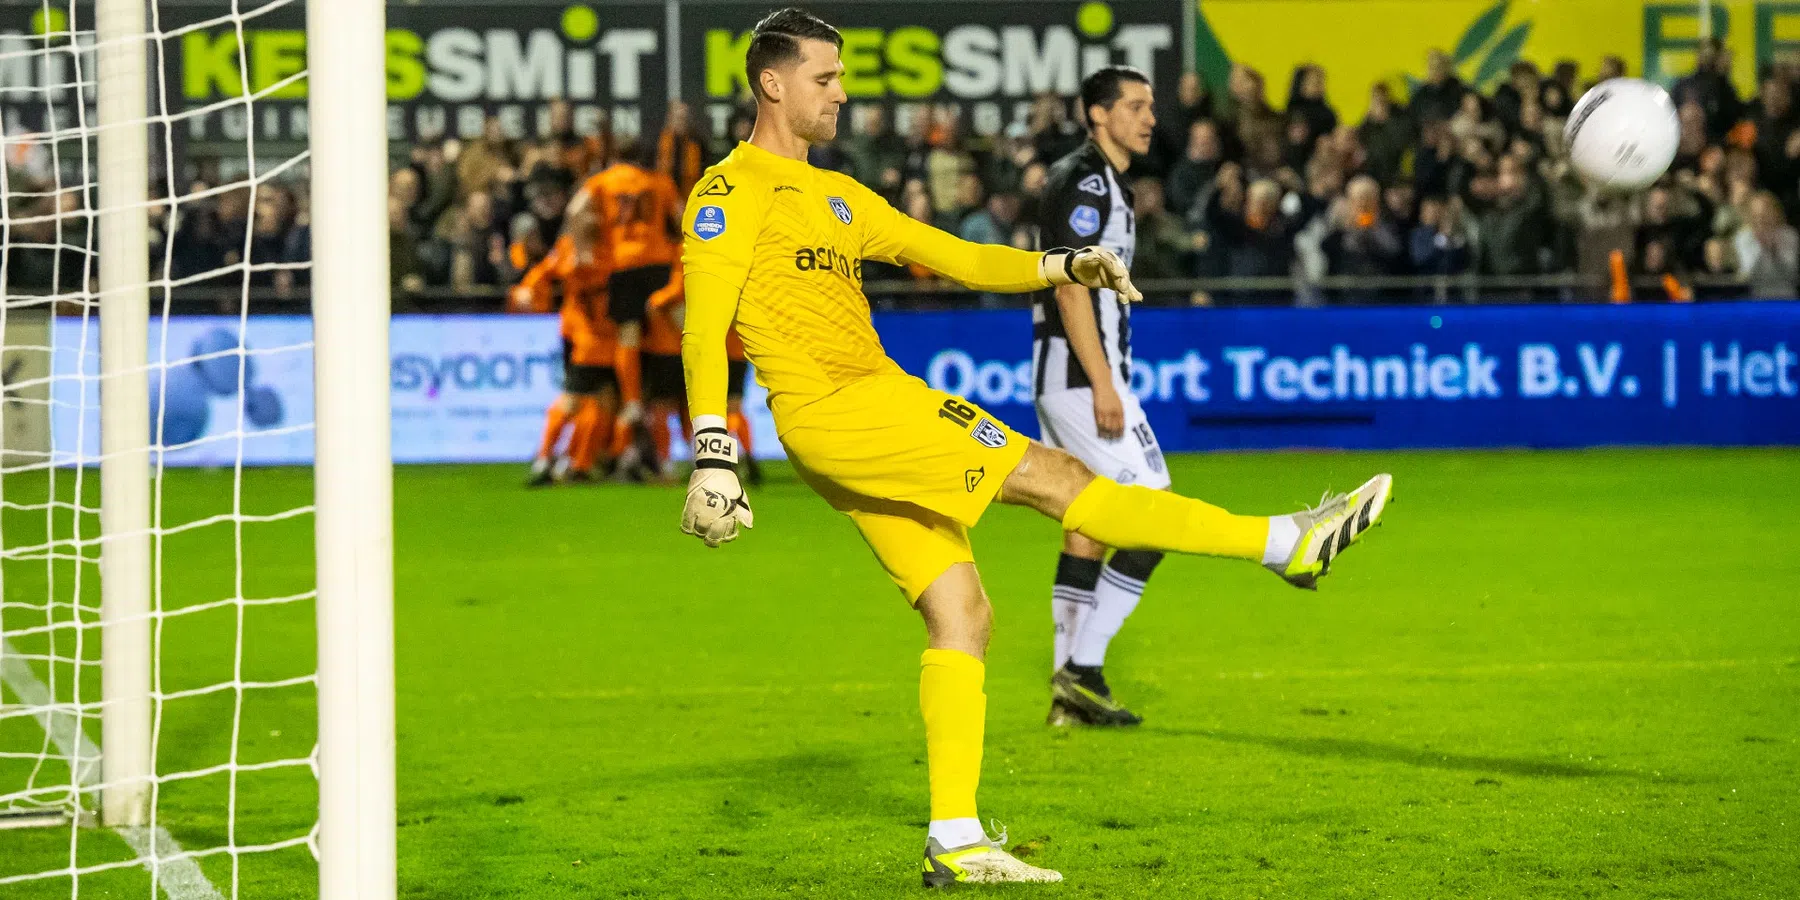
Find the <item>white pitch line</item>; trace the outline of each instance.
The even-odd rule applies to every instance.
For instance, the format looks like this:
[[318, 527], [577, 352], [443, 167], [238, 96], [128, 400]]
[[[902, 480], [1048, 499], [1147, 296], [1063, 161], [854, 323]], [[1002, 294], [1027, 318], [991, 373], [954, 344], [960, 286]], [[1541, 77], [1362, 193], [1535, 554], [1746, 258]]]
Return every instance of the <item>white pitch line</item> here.
[[[52, 708], [53, 699], [47, 686], [37, 676], [26, 661], [17, 657], [9, 643], [0, 642], [0, 679], [16, 693], [25, 706], [39, 709], [36, 718], [58, 750], [75, 763], [78, 783], [86, 788], [98, 782], [100, 750], [79, 726], [78, 718], [69, 710]], [[182, 855], [184, 850], [166, 829], [159, 826], [154, 829], [143, 827], [121, 827], [113, 829], [141, 859], [171, 900], [225, 900], [216, 888], [209, 882], [193, 859]]]
[[122, 827], [114, 829], [143, 860], [146, 868], [155, 870], [158, 882], [172, 900], [223, 900], [222, 896], [204, 875], [193, 859], [183, 856], [184, 850], [166, 829], [159, 826], [153, 830], [143, 827]]

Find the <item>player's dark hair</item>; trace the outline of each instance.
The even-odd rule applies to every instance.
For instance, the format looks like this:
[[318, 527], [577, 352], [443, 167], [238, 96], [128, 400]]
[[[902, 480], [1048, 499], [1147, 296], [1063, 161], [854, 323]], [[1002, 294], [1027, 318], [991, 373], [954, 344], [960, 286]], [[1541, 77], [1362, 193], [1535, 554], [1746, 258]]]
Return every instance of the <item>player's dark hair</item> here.
[[760, 74], [766, 70], [793, 64], [801, 58], [800, 41], [811, 39], [829, 42], [841, 49], [843, 39], [838, 30], [805, 10], [795, 7], [788, 7], [769, 14], [754, 26], [746, 57], [746, 72], [748, 83], [755, 97], [762, 99], [764, 95], [760, 83]]
[[628, 163], [646, 169], [654, 169], [657, 161], [657, 142], [640, 135], [631, 135], [617, 138], [613, 148], [613, 155], [617, 161]]
[[1125, 65], [1109, 65], [1093, 72], [1084, 79], [1081, 85], [1080, 98], [1082, 118], [1087, 127], [1092, 128], [1090, 109], [1095, 106], [1110, 110], [1122, 95], [1122, 85], [1127, 82], [1135, 82], [1150, 86], [1151, 81], [1148, 75], [1138, 68]]

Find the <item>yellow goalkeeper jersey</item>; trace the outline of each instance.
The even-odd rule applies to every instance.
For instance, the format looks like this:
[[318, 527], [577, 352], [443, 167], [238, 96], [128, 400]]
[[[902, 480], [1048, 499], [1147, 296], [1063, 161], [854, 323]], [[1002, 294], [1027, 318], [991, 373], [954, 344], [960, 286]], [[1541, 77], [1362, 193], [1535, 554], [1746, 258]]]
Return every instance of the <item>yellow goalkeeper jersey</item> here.
[[727, 365], [725, 341], [734, 319], [747, 355], [769, 395], [778, 430], [784, 432], [803, 420], [806, 406], [860, 379], [902, 372], [886, 354], [871, 323], [869, 303], [863, 292], [863, 260], [917, 264], [979, 290], [1014, 292], [1048, 287], [1040, 272], [1040, 254], [1001, 246], [968, 243], [901, 214], [879, 196], [851, 178], [741, 142], [729, 156], [705, 172], [690, 195], [685, 215], [683, 256], [687, 293], [683, 354], [692, 416], [725, 414]]

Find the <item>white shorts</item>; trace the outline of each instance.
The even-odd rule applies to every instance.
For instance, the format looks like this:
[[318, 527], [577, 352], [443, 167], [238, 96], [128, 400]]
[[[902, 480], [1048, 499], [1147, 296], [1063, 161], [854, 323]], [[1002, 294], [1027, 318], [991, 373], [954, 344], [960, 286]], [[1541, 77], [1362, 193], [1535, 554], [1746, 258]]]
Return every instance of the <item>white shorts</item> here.
[[1167, 489], [1171, 483], [1159, 444], [1135, 395], [1129, 391], [1119, 392], [1124, 411], [1125, 434], [1119, 440], [1105, 440], [1098, 435], [1094, 417], [1092, 388], [1078, 388], [1039, 395], [1036, 405], [1043, 443], [1068, 452], [1081, 460], [1098, 474], [1124, 484], [1138, 484], [1154, 489]]

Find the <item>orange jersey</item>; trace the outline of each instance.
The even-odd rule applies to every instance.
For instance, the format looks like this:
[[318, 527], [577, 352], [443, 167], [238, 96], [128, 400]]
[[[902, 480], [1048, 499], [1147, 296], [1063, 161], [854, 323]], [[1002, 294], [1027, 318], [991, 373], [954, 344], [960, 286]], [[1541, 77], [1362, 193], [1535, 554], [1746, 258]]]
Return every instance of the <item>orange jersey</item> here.
[[611, 365], [616, 346], [617, 331], [607, 312], [606, 272], [590, 268], [578, 268], [574, 262], [573, 243], [568, 237], [559, 240], [549, 254], [529, 271], [514, 289], [513, 308], [523, 311], [550, 312], [555, 290], [560, 286], [563, 297], [560, 312], [561, 337], [572, 345], [572, 362], [581, 365]]
[[676, 220], [681, 202], [672, 179], [663, 174], [649, 171], [628, 163], [619, 163], [590, 178], [584, 187], [594, 208], [602, 243], [608, 247], [613, 268], [618, 271], [670, 263], [677, 257], [678, 239], [670, 223]]
[[571, 362], [577, 365], [612, 367], [617, 349], [617, 329], [608, 314], [607, 281], [603, 274], [592, 270], [573, 270], [564, 278], [564, 300], [561, 313], [562, 334], [571, 346]]

